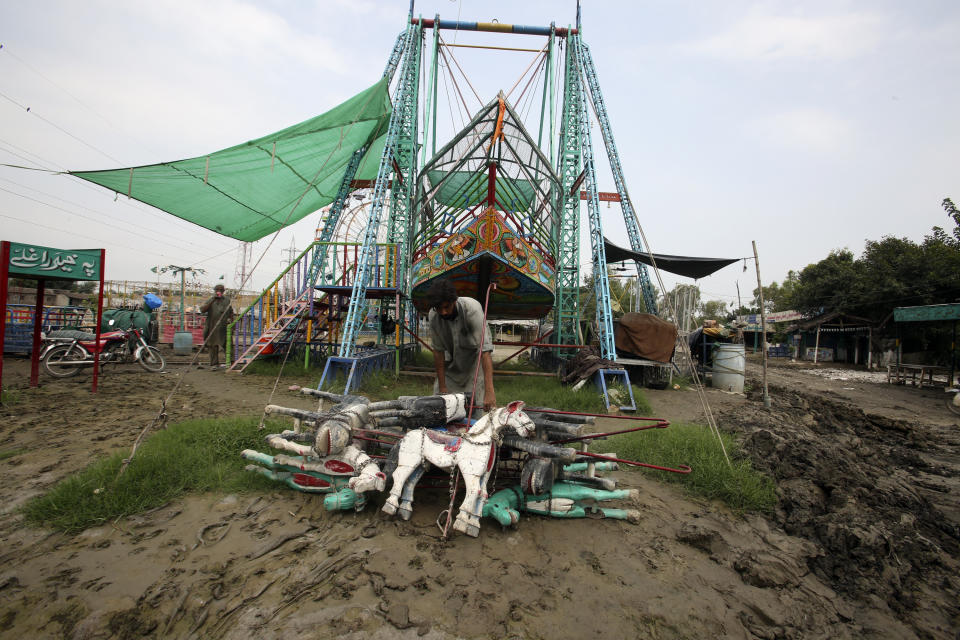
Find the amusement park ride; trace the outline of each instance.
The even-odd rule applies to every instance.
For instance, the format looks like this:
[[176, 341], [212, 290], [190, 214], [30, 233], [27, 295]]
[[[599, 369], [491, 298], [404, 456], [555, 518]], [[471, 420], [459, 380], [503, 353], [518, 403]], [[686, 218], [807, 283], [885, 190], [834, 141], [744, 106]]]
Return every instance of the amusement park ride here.
[[[407, 24], [398, 37], [378, 84], [321, 117], [331, 131], [357, 133], [352, 142], [349, 137], [319, 165], [306, 168], [308, 149], [290, 150], [290, 140], [322, 128], [301, 125], [204, 157], [156, 166], [153, 175], [140, 168], [105, 172], [73, 173], [242, 241], [256, 240], [328, 204], [315, 240], [229, 328], [231, 371], [241, 371], [260, 355], [299, 347], [306, 358], [325, 357], [324, 381], [345, 373], [346, 393], [368, 370], [397, 365], [404, 350], [415, 347], [416, 311], [426, 312], [425, 291], [436, 278], [451, 278], [460, 294], [483, 300], [490, 289], [488, 318], [540, 319], [553, 324], [549, 350], [555, 358], [570, 358], [582, 343], [579, 308], [581, 201], [586, 200], [596, 313], [596, 333], [602, 358], [617, 361], [590, 111], [595, 112], [617, 191], [603, 199], [619, 201], [632, 251], [646, 254], [637, 217], [630, 199], [608, 112], [590, 50], [582, 36], [579, 11], [575, 28], [414, 18], [412, 2]], [[530, 64], [535, 70], [519, 97], [511, 104], [512, 91], [491, 97], [447, 143], [437, 150], [438, 91], [443, 67], [452, 75], [453, 48], [441, 35], [450, 30], [538, 36], [546, 40]], [[253, 202], [254, 196], [243, 192], [252, 178], [239, 174], [241, 154], [253, 154], [272, 180], [289, 168], [297, 190], [283, 195], [289, 209]], [[183, 180], [185, 174], [208, 205], [223, 197], [223, 223], [200, 218], [200, 212], [184, 212], [143, 186], [152, 179]], [[656, 313], [656, 299], [645, 264], [636, 262], [647, 312]], [[538, 134], [527, 130], [516, 106], [541, 102]], [[260, 215], [231, 231], [227, 224], [252, 210]], [[542, 73], [542, 96], [525, 95], [537, 73]], [[627, 370], [606, 370], [605, 375], [621, 376], [629, 389]], [[367, 116], [384, 103], [380, 116]], [[246, 208], [227, 215], [239, 202]], [[296, 284], [281, 291], [280, 281]], [[331, 187], [324, 201], [321, 186]]]

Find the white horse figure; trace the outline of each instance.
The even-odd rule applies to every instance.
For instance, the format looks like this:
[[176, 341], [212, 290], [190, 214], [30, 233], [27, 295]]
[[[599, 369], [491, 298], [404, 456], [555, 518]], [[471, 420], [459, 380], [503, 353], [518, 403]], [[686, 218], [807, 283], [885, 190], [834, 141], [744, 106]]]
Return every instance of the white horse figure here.
[[522, 411], [523, 401], [515, 401], [502, 408], [495, 409], [481, 418], [462, 437], [427, 429], [409, 431], [399, 443], [398, 465], [392, 476], [393, 482], [390, 494], [382, 509], [389, 514], [398, 513], [405, 521], [411, 517], [414, 488], [427, 467], [427, 462], [446, 470], [458, 467], [464, 479], [466, 494], [452, 528], [474, 537], [478, 536], [482, 511], [487, 498], [486, 485], [496, 460], [496, 449], [501, 431], [509, 426], [521, 437], [526, 438], [535, 431], [535, 423]]

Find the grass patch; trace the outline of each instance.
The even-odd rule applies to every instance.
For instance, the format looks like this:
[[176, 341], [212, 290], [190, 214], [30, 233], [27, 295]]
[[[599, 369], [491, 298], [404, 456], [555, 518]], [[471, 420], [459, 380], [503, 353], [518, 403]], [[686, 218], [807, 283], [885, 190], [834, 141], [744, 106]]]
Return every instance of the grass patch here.
[[257, 359], [250, 363], [243, 373], [274, 378], [282, 373], [281, 379], [294, 378], [302, 379], [306, 375], [316, 376], [318, 380], [321, 373], [322, 375], [323, 360], [318, 361], [312, 360], [310, 366], [305, 370], [303, 364], [303, 355], [297, 357], [291, 356], [284, 365], [283, 357], [268, 359]]
[[692, 473], [685, 475], [640, 468], [641, 472], [669, 482], [680, 483], [692, 494], [712, 500], [719, 500], [738, 511], [770, 512], [776, 504], [775, 484], [770, 478], [753, 469], [749, 461], [741, 454], [731, 435], [720, 432], [732, 463], [732, 470], [727, 464], [716, 438], [708, 427], [683, 422], [664, 429], [655, 429], [616, 436], [590, 447], [593, 452], [615, 451], [618, 457], [675, 468], [684, 463], [692, 467]]
[[28, 502], [22, 509], [29, 523], [72, 533], [116, 519], [158, 507], [185, 494], [217, 491], [241, 493], [276, 488], [276, 484], [260, 475], [244, 471], [245, 462], [239, 455], [244, 448], [263, 448], [263, 432], [258, 431], [258, 417], [197, 420], [178, 423], [154, 434], [142, 444], [125, 473], [118, 478], [118, 472], [126, 452], [97, 461], [79, 473], [64, 480], [47, 493]]
[[4, 405], [12, 405], [18, 403], [21, 399], [22, 395], [20, 390], [8, 389], [0, 390], [0, 402]]
[[0, 461], [15, 457], [29, 451], [30, 449], [24, 448], [11, 449], [13, 450], [0, 451]]

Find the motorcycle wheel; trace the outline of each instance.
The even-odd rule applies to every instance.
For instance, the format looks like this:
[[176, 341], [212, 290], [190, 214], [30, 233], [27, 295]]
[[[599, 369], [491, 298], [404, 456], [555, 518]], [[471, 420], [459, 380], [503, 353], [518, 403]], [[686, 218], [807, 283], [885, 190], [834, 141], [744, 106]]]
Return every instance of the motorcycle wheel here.
[[157, 348], [149, 346], [141, 349], [138, 362], [143, 368], [150, 372], [159, 372], [164, 369], [165, 363], [163, 356]]
[[60, 345], [49, 350], [45, 355], [43, 359], [43, 365], [45, 370], [52, 376], [62, 378], [72, 377], [80, 373], [83, 367], [80, 363], [86, 360], [84, 352], [78, 347], [74, 345]]
[[960, 393], [955, 392], [947, 394], [946, 402], [946, 406], [956, 415], [960, 415]]

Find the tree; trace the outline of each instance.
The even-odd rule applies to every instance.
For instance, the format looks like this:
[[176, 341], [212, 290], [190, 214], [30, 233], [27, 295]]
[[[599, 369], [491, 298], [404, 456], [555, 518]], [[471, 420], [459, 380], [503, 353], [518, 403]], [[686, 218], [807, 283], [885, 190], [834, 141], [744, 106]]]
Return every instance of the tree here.
[[945, 198], [941, 203], [947, 214], [954, 222], [955, 226], [951, 235], [948, 235], [940, 226], [934, 226], [932, 236], [927, 236], [924, 241], [936, 241], [955, 249], [960, 249], [960, 209], [958, 209], [950, 198]]
[[[781, 286], [775, 281], [768, 286], [763, 286], [763, 295], [765, 310], [768, 313], [776, 311], [782, 311], [789, 310], [793, 295], [799, 283], [799, 274], [792, 270], [790, 270]], [[752, 293], [753, 295], [752, 303], [755, 308], [759, 310], [759, 288], [754, 288]]]
[[809, 265], [800, 272], [797, 284], [790, 298], [790, 305], [798, 311], [815, 316], [824, 311], [840, 310], [847, 307], [851, 299], [852, 282], [856, 280], [855, 273], [857, 269], [853, 254], [847, 249], [831, 251], [829, 255], [818, 263]]
[[885, 236], [879, 241], [868, 240], [862, 255], [856, 259], [848, 249], [833, 251], [820, 262], [809, 265], [800, 272], [792, 289], [783, 299], [784, 304], [804, 313], [815, 314], [840, 311], [881, 321], [897, 306], [911, 306], [950, 303], [960, 298], [960, 281], [957, 276], [960, 271], [960, 211], [948, 197], [943, 202], [944, 209], [956, 225], [950, 234], [936, 226], [920, 245], [906, 238]]
[[709, 319], [720, 320], [725, 319], [728, 313], [727, 307], [727, 303], [719, 300], [711, 300], [702, 303], [699, 315], [697, 319], [697, 324], [702, 326], [705, 319]]

